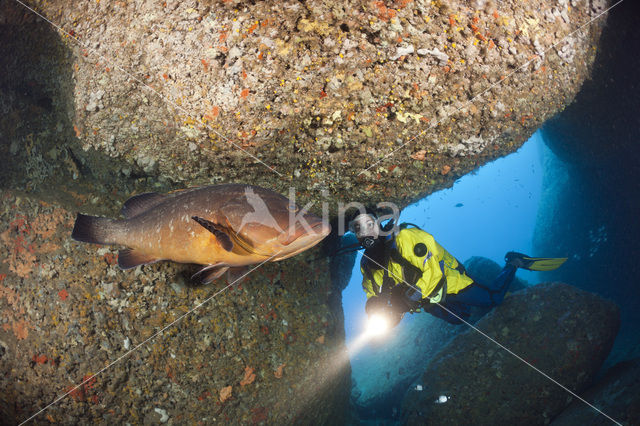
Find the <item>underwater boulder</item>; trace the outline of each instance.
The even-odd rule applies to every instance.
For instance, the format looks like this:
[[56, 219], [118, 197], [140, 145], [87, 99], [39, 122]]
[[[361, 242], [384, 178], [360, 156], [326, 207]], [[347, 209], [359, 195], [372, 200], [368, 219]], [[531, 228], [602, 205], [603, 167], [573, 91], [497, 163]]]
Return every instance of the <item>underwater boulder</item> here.
[[[402, 418], [409, 424], [467, 424], [471, 422], [480, 425], [511, 424], [538, 424], [547, 423], [570, 403], [570, 395], [563, 389], [476, 331], [470, 329], [453, 338], [429, 363], [422, 377], [421, 390], [414, 388], [406, 394], [403, 404]], [[531, 287], [507, 297], [502, 304], [476, 323], [478, 329], [569, 389], [579, 393], [590, 383], [609, 352], [619, 327], [619, 313], [616, 305], [596, 295], [562, 283], [545, 283]]]
[[[328, 243], [332, 244], [334, 248], [330, 263], [332, 281], [335, 283], [336, 290], [340, 293], [346, 288], [349, 283], [358, 252], [353, 248], [359, 244], [357, 239], [353, 233], [348, 233], [339, 238], [336, 234], [330, 234], [327, 239]], [[345, 249], [349, 250], [349, 247], [354, 250], [342, 253], [338, 253]]]
[[[640, 424], [640, 357], [636, 359], [619, 363], [608, 370], [599, 381], [580, 395], [584, 399], [615, 420], [623, 424], [634, 425]], [[613, 423], [604, 416], [598, 414], [590, 407], [583, 402], [575, 399], [551, 424], [557, 426], [590, 425], [609, 425]]]
[[[622, 2], [609, 12], [607, 24], [604, 28], [599, 41], [599, 48], [593, 64], [592, 78], [586, 80], [574, 100], [561, 112], [544, 123], [543, 130], [546, 145], [562, 160], [594, 173], [599, 173], [598, 178], [611, 179], [611, 175], [621, 181], [620, 173], [630, 181], [629, 171], [638, 174], [638, 135], [640, 131], [640, 121], [638, 114], [640, 107], [640, 84], [635, 74], [640, 68], [640, 56], [628, 54], [640, 50], [640, 34], [637, 29], [640, 6], [639, 2]], [[623, 193], [627, 188], [609, 188]]]

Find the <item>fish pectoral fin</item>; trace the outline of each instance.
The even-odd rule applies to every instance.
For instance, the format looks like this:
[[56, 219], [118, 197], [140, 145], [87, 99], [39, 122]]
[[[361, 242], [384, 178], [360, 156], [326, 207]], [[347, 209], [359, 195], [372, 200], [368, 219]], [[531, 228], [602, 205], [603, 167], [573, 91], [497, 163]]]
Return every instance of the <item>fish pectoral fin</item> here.
[[161, 260], [151, 256], [132, 249], [125, 249], [119, 250], [118, 257], [118, 264], [120, 268], [124, 270], [132, 268], [140, 265], [144, 265], [154, 263]]
[[[268, 257], [270, 255], [259, 253], [255, 248], [251, 241], [246, 239], [239, 233], [234, 231], [232, 226], [230, 223], [228, 218], [225, 218], [227, 226], [227, 229], [231, 230], [229, 234], [236, 247], [237, 247], [244, 251], [243, 255], [244, 254], [256, 254], [262, 256]], [[237, 249], [236, 253], [240, 251]]]
[[163, 194], [152, 192], [131, 196], [124, 204], [121, 210], [121, 214], [128, 219], [136, 216], [154, 207], [166, 199], [166, 194]]
[[225, 264], [214, 264], [205, 266], [195, 273], [191, 278], [194, 283], [201, 284], [207, 284], [222, 276], [229, 268], [229, 266]]
[[234, 245], [228, 231], [225, 227], [210, 221], [206, 219], [201, 218], [197, 216], [192, 216], [192, 219], [202, 226], [210, 232], [215, 235], [216, 239], [220, 244], [223, 249], [229, 252], [232, 250]]
[[232, 231], [230, 234], [231, 238], [235, 245], [245, 252], [245, 253], [258, 254], [258, 253], [254, 248], [251, 243], [246, 240], [240, 235], [239, 234]]

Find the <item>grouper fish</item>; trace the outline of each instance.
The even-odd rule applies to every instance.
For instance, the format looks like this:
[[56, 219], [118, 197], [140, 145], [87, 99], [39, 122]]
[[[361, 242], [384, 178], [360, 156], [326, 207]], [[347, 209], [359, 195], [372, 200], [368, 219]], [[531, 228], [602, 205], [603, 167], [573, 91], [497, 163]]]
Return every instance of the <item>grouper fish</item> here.
[[221, 276], [227, 269], [255, 264], [265, 261], [277, 261], [291, 257], [314, 246], [330, 233], [331, 228], [318, 217], [297, 206], [287, 198], [273, 191], [256, 186], [241, 184], [224, 184], [185, 189], [168, 194], [146, 193], [134, 196], [125, 202], [121, 212], [125, 219], [114, 219], [77, 214], [71, 238], [81, 242], [127, 246], [119, 251], [118, 263], [122, 270], [163, 260], [206, 265], [193, 276], [200, 282], [207, 283]]

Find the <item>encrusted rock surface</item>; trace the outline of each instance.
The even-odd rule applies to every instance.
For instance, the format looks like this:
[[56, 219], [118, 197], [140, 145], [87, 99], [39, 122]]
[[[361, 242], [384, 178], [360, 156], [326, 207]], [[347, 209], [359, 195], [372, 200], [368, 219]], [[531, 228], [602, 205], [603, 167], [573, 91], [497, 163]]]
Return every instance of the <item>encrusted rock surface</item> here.
[[[455, 337], [431, 360], [423, 375], [423, 391], [413, 390], [406, 395], [403, 406], [403, 415], [408, 424], [466, 424], [472, 418], [474, 424], [488, 425], [503, 424], [546, 424], [568, 405], [572, 398], [566, 391], [474, 330], [469, 329]], [[609, 352], [615, 338], [619, 323], [619, 314], [616, 304], [563, 283], [547, 283], [533, 286], [506, 298], [502, 304], [475, 324], [479, 329], [566, 387], [578, 393], [589, 385]]]
[[[65, 424], [94, 423], [120, 424], [167, 421], [171, 424], [252, 424], [329, 423], [342, 420], [350, 389], [350, 369], [345, 355], [343, 318], [328, 306], [332, 291], [327, 260], [307, 262], [318, 250], [283, 262], [264, 265], [239, 284], [217, 294], [226, 284], [221, 281], [197, 289], [186, 284], [194, 268], [165, 262], [122, 272], [116, 265], [116, 249], [79, 243], [69, 240], [74, 214], [61, 207], [10, 191], [0, 195], [0, 354], [1, 424], [21, 422], [97, 372], [104, 371], [41, 414], [36, 420]], [[171, 325], [189, 310], [206, 301], [202, 307]], [[156, 333], [166, 327], [164, 332], [148, 341]]]
[[[34, 132], [14, 132], [9, 143], [31, 138], [31, 150], [12, 149], [21, 161], [52, 157], [72, 176], [128, 177], [150, 175], [173, 182], [247, 181], [282, 190], [293, 182], [303, 193], [324, 187], [337, 199], [393, 200], [404, 204], [451, 182], [479, 165], [517, 149], [542, 122], [569, 104], [589, 73], [604, 17], [574, 32], [604, 9], [605, 0], [535, 1], [400, 0], [393, 2], [357, 0], [344, 1], [286, 1], [228, 2], [208, 1], [72, 2], [51, 0], [26, 2], [66, 32], [61, 33], [19, 5], [5, 1], [0, 19], [9, 56], [2, 82], [11, 89], [30, 87], [31, 98], [42, 92], [43, 106], [58, 111], [50, 127]], [[21, 100], [12, 98], [4, 108], [14, 110]], [[65, 140], [50, 147], [51, 135]]]
[[[581, 397], [618, 422], [630, 425], [640, 424], [640, 358], [620, 363], [609, 369], [599, 381], [583, 393]], [[611, 420], [604, 416], [598, 416], [593, 408], [581, 401], [575, 399], [551, 424], [555, 426], [594, 425], [611, 425]]]

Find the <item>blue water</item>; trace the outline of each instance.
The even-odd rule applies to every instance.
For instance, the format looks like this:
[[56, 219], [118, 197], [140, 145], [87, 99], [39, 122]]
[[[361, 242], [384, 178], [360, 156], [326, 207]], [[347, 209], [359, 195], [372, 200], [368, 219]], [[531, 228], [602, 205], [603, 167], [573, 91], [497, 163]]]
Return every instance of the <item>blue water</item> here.
[[[462, 262], [473, 256], [487, 257], [502, 265], [504, 254], [511, 250], [537, 255], [541, 254], [531, 253], [532, 241], [542, 186], [542, 157], [543, 141], [537, 131], [517, 152], [488, 164], [456, 181], [452, 188], [439, 191], [401, 211], [400, 222], [412, 222], [431, 234], [441, 245]], [[364, 308], [366, 297], [361, 287], [362, 277], [359, 267], [361, 255], [359, 252], [348, 287], [343, 291], [343, 303], [347, 344], [362, 331], [365, 320]], [[536, 283], [536, 272], [518, 271], [518, 277]]]

